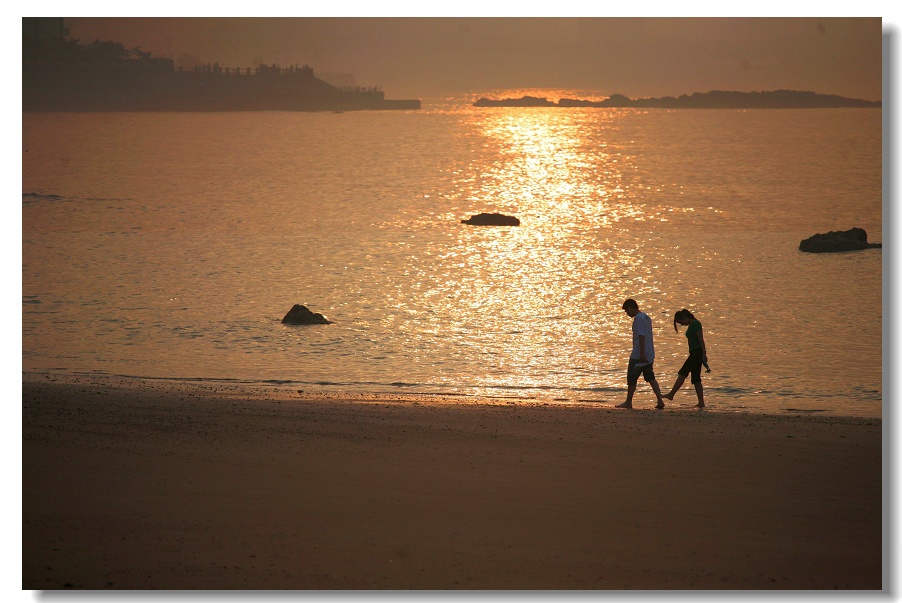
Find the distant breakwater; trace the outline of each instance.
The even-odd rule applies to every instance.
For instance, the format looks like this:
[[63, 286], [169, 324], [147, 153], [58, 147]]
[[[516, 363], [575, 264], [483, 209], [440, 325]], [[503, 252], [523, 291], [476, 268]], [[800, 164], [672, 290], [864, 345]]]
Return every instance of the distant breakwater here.
[[827, 95], [804, 91], [778, 90], [776, 91], [758, 92], [713, 91], [688, 95], [635, 99], [619, 94], [615, 94], [603, 100], [592, 100], [561, 98], [557, 103], [546, 98], [527, 96], [516, 98], [493, 99], [479, 98], [473, 105], [477, 107], [539, 107], [570, 108], [579, 107], [602, 108], [880, 108], [883, 102], [848, 98], [835, 95]]

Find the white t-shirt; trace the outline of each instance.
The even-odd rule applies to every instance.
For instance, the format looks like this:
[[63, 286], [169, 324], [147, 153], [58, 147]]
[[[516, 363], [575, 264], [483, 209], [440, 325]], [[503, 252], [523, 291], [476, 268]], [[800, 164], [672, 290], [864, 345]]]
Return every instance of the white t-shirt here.
[[641, 357], [639, 341], [639, 335], [645, 336], [645, 354], [646, 360], [650, 363], [654, 361], [655, 355], [653, 343], [652, 328], [650, 317], [643, 312], [639, 312], [633, 319], [632, 328], [633, 349], [630, 358], [638, 360]]

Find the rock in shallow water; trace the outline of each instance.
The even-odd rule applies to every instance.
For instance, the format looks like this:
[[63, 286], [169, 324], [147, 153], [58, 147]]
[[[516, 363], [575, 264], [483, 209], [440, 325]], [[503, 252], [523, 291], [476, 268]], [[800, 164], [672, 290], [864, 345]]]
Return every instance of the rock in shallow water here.
[[866, 231], [860, 228], [853, 228], [846, 231], [832, 231], [825, 233], [818, 233], [800, 242], [799, 251], [813, 253], [825, 253], [850, 251], [882, 247], [882, 243], [868, 243]]
[[464, 224], [475, 225], [498, 226], [519, 226], [520, 222], [518, 218], [497, 213], [481, 213], [472, 216], [468, 219], [460, 221]]
[[312, 312], [306, 306], [295, 304], [288, 312], [282, 320], [283, 324], [301, 325], [316, 324], [333, 324], [328, 320], [321, 314]]

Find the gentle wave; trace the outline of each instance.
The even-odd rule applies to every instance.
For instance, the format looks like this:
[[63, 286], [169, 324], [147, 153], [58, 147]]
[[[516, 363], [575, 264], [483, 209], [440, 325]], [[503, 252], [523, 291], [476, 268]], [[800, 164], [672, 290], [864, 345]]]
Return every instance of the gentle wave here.
[[[23, 372], [23, 379], [32, 380], [59, 377], [76, 377], [99, 381], [121, 379], [137, 383], [194, 384], [200, 387], [229, 385], [253, 389], [267, 389], [290, 396], [299, 392], [307, 394], [356, 395], [431, 396], [479, 399], [504, 399], [552, 402], [620, 403], [625, 395], [627, 387], [576, 387], [430, 383], [330, 381], [309, 381], [294, 379], [259, 379], [192, 377], [156, 377], [132, 374], [116, 374], [100, 371], [82, 372], [57, 369], [46, 372]], [[757, 390], [729, 387], [706, 388], [708, 408], [722, 411], [783, 412], [861, 414], [861, 407], [855, 405], [820, 407], [803, 392]], [[695, 394], [691, 389], [680, 392], [680, 399], [667, 404], [678, 407], [696, 404]], [[637, 393], [633, 403], [638, 407], [654, 402], [650, 391]], [[799, 402], [807, 400], [812, 407], [785, 406], [791, 399]], [[826, 394], [822, 398], [847, 399], [848, 395]], [[880, 402], [879, 392], [872, 392], [871, 401]], [[584, 398], [585, 394], [603, 397]], [[860, 410], [851, 413], [847, 409]]]

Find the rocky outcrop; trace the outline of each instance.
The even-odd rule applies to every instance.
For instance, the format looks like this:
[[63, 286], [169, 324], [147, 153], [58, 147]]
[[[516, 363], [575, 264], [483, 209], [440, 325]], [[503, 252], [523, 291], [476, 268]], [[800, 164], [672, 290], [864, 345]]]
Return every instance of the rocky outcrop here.
[[487, 226], [520, 226], [520, 221], [518, 218], [497, 213], [481, 213], [472, 216], [468, 219], [460, 221], [464, 224]]
[[333, 324], [328, 320], [321, 314], [312, 312], [306, 306], [295, 304], [288, 312], [282, 320], [282, 324], [300, 325], [319, 324]]
[[813, 253], [825, 253], [851, 251], [882, 247], [882, 243], [868, 243], [866, 231], [860, 228], [853, 228], [846, 231], [832, 231], [825, 233], [818, 233], [800, 242], [799, 251]]

